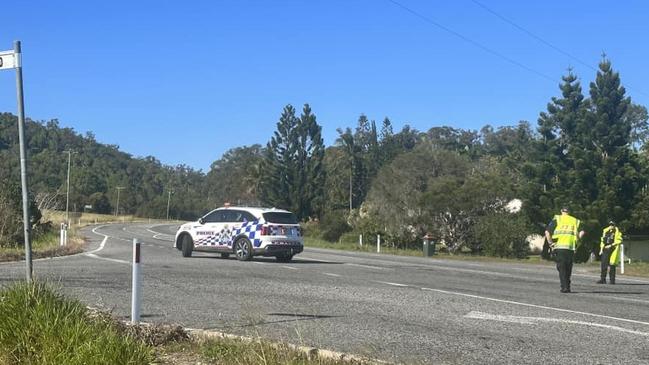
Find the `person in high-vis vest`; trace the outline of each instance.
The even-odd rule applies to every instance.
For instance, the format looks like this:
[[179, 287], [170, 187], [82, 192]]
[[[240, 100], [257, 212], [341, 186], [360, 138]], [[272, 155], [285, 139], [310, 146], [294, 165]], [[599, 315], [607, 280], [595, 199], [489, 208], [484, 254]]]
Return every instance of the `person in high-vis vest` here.
[[616, 227], [614, 221], [610, 221], [608, 227], [604, 228], [602, 234], [600, 242], [600, 249], [599, 253], [601, 257], [601, 279], [596, 283], [601, 284], [605, 284], [606, 282], [607, 270], [611, 284], [615, 284], [616, 268], [620, 258], [620, 246], [622, 242], [622, 233], [618, 227]]
[[551, 249], [556, 253], [556, 266], [559, 273], [561, 289], [560, 293], [571, 293], [571, 277], [574, 254], [578, 240], [582, 238], [585, 233], [583, 230], [579, 230], [581, 221], [570, 215], [568, 207], [562, 207], [560, 215], [555, 215], [552, 220], [546, 227], [545, 236]]

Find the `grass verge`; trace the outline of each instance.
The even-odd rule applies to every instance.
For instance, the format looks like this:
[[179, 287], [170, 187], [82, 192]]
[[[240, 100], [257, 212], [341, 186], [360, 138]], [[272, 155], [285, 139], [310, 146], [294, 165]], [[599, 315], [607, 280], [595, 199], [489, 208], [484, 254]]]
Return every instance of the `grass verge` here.
[[124, 364], [156, 364], [175, 365], [206, 364], [323, 365], [368, 364], [372, 361], [353, 358], [344, 360], [321, 356], [315, 351], [304, 351], [290, 344], [275, 343], [257, 338], [252, 339], [229, 337], [208, 336], [204, 334], [190, 335], [182, 327], [165, 325], [129, 325], [115, 319], [109, 314], [89, 309], [77, 300], [60, 295], [48, 285], [40, 283], [18, 283], [6, 288], [0, 288], [0, 365], [34, 365], [57, 364], [75, 365]]
[[[437, 250], [434, 258], [439, 258], [463, 261], [488, 262], [497, 262], [521, 264], [548, 265], [554, 265], [553, 261], [544, 260], [538, 255], [531, 255], [524, 259], [504, 258], [477, 255], [473, 255], [468, 253], [461, 253], [451, 254]], [[310, 247], [333, 249], [346, 251], [376, 253], [376, 241], [364, 244], [362, 247], [357, 243], [347, 242], [331, 242], [310, 237], [305, 237], [305, 246]], [[641, 277], [649, 277], [649, 263], [640, 261], [635, 261], [630, 264], [625, 264], [625, 275]], [[423, 257], [423, 251], [419, 249], [398, 249], [387, 246], [381, 246], [381, 253], [395, 255]], [[576, 266], [585, 268], [595, 273], [599, 271], [599, 262], [594, 263], [586, 263], [576, 264]], [[618, 274], [621, 268], [618, 266]]]
[[[72, 229], [68, 231], [68, 240], [66, 246], [60, 246], [59, 237], [58, 232], [51, 232], [37, 237], [32, 243], [32, 258], [35, 259], [69, 255], [82, 252], [85, 243], [84, 239], [79, 236], [76, 229]], [[24, 260], [25, 256], [25, 249], [22, 247], [15, 247], [13, 248], [0, 248], [0, 262]]]
[[56, 293], [45, 285], [21, 283], [0, 291], [0, 364], [90, 364], [149, 364], [153, 359], [153, 352], [147, 346], [130, 336], [123, 336], [118, 327], [108, 317], [94, 315], [78, 301], [66, 298]]

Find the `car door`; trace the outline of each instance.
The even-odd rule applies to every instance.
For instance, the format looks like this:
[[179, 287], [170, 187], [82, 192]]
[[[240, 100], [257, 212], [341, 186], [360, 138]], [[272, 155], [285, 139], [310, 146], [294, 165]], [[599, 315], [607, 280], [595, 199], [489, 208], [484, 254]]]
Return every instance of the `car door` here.
[[224, 211], [223, 219], [224, 223], [222, 229], [220, 244], [228, 247], [232, 247], [236, 235], [243, 221], [243, 211], [235, 209], [229, 209]]
[[202, 218], [200, 225], [196, 228], [195, 233], [196, 236], [194, 240], [195, 246], [219, 247], [219, 233], [221, 232], [225, 217], [224, 210], [216, 210], [209, 213]]

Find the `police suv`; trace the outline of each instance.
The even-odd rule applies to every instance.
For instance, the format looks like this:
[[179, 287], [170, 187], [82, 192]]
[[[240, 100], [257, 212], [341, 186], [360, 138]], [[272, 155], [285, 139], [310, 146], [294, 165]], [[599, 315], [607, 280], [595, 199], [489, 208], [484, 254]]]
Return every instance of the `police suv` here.
[[299, 224], [295, 215], [289, 211], [272, 208], [244, 207], [235, 207], [225, 206], [211, 211], [197, 221], [181, 225], [175, 236], [174, 246], [182, 252], [183, 257], [190, 257], [193, 251], [207, 251], [220, 253], [223, 258], [227, 258], [231, 254], [235, 254], [238, 259], [244, 261], [250, 260], [254, 256], [274, 256], [279, 262], [289, 262], [294, 255], [303, 251], [303, 240]]

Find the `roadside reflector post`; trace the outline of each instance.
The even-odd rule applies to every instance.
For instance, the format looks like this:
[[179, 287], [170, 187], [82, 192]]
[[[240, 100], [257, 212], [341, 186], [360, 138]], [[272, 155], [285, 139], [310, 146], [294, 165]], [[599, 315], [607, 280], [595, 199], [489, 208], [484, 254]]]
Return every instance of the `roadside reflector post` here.
[[621, 274], [624, 274], [624, 266], [625, 262], [624, 249], [624, 244], [622, 244], [620, 245], [621, 265]]
[[60, 234], [60, 246], [66, 246], [67, 244], [67, 226], [65, 223], [61, 223]]
[[363, 237], [361, 233], [359, 236], [359, 244], [361, 248], [363, 245]]
[[133, 253], [132, 276], [132, 288], [131, 323], [134, 324], [138, 324], [140, 319], [141, 295], [141, 272], [140, 268], [141, 262], [140, 247], [140, 243], [138, 239], [133, 239]]
[[377, 235], [377, 253], [380, 253], [380, 247], [381, 239], [380, 235]]

